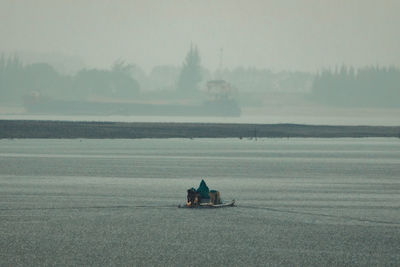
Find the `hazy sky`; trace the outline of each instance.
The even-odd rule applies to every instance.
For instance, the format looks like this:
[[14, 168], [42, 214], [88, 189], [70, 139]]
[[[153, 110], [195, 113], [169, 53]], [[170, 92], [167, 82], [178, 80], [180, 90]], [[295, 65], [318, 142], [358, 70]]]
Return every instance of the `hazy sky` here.
[[117, 59], [121, 58], [141, 66], [148, 71], [152, 66], [167, 64], [180, 65], [192, 42], [198, 45], [203, 65], [213, 70], [218, 68], [220, 49], [223, 48], [223, 67], [252, 66], [265, 68], [314, 71], [326, 66], [332, 66], [343, 63], [358, 66], [374, 64], [400, 66], [400, 0], [392, 0], [225, 0], [103, 0], [87, 1], [71, 0], [67, 1], [47, 0], [0, 0], [0, 52], [27, 51], [45, 53], [61, 53], [67, 55], [79, 55], [89, 66], [108, 67]]

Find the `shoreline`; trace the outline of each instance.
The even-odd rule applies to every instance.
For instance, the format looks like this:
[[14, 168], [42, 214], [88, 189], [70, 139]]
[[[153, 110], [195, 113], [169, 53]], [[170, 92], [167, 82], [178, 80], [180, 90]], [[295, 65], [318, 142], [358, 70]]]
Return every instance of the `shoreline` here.
[[22, 138], [54, 138], [73, 139], [77, 138], [98, 139], [130, 139], [153, 138], [277, 138], [300, 137], [329, 138], [336, 138], [351, 137], [355, 138], [366, 137], [395, 137], [400, 138], [400, 126], [361, 126], [321, 125], [293, 124], [258, 124], [252, 123], [248, 124], [242, 123], [169, 123], [147, 122], [125, 122], [71, 121], [29, 120], [0, 120], [0, 139]]

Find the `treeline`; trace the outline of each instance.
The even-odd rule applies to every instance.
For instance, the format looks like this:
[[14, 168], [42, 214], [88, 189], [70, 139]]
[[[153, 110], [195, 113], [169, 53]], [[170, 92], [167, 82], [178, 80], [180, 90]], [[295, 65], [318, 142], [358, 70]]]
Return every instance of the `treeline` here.
[[132, 66], [120, 61], [115, 63], [111, 69], [83, 69], [74, 75], [64, 75], [59, 73], [50, 65], [46, 63], [34, 63], [25, 66], [17, 56], [5, 57], [3, 54], [0, 58], [0, 102], [5, 103], [20, 104], [22, 99], [33, 94], [51, 98], [61, 98], [69, 100], [78, 100], [87, 99], [92, 95], [108, 97], [117, 97], [121, 98], [128, 97], [132, 97], [139, 92], [139, 84], [135, 79], [131, 77], [131, 70]]
[[231, 70], [229, 69], [225, 69], [216, 71], [215, 76], [219, 77], [233, 84], [243, 92], [309, 92], [314, 76], [313, 74], [306, 72], [299, 72], [301, 71], [292, 72], [286, 71], [276, 72], [266, 69], [260, 69], [252, 67], [244, 68], [246, 67], [238, 67]]
[[[309, 92], [314, 78], [313, 73], [297, 71], [296, 72], [286, 71], [274, 72], [268, 69], [263, 69], [252, 67], [236, 67], [231, 69], [225, 68], [221, 70], [211, 71], [205, 68], [199, 69], [200, 77], [198, 73], [194, 74], [192, 80], [200, 80], [197, 88], [201, 90], [205, 89], [207, 81], [212, 80], [224, 80], [230, 83], [242, 93], [253, 92]], [[172, 91], [178, 88], [185, 88], [182, 85], [185, 80], [180, 80], [183, 70], [179, 67], [167, 65], [155, 66], [147, 75], [144, 71], [137, 67], [133, 70], [133, 77], [138, 80], [141, 86], [145, 90], [155, 91], [159, 90]]]
[[181, 67], [167, 65], [154, 67], [148, 75], [140, 67], [120, 61], [115, 62], [109, 69], [82, 69], [73, 74], [63, 74], [47, 63], [34, 63], [25, 65], [18, 56], [0, 56], [0, 103], [5, 103], [13, 105], [21, 105], [23, 99], [35, 97], [55, 99], [84, 101], [96, 99], [138, 100], [143, 102], [162, 103], [173, 103], [183, 99], [187, 103], [202, 103], [208, 99], [207, 82], [211, 80], [226, 80], [235, 90], [235, 100], [241, 105], [257, 105], [272, 92], [289, 93], [299, 93], [296, 97], [309, 97], [316, 103], [341, 106], [376, 107], [400, 107], [400, 70], [394, 67], [367, 67], [356, 69], [352, 67], [343, 66], [334, 70], [326, 69], [315, 75], [305, 72], [274, 72], [264, 69], [238, 67], [233, 69], [220, 69], [214, 72], [209, 71], [201, 66], [201, 60], [197, 47], [191, 46]]
[[[300, 72], [273, 72], [269, 70], [250, 67], [239, 67], [232, 69], [220, 69], [213, 72], [201, 66], [201, 59], [197, 47], [191, 47], [184, 60], [182, 66], [174, 66], [170, 65], [156, 66], [148, 73], [142, 70], [139, 66], [127, 64], [122, 61], [118, 61], [108, 69], [82, 69], [72, 74], [64, 74], [59, 72], [51, 65], [47, 63], [38, 63], [26, 64], [17, 56], [0, 56], [0, 102], [19, 103], [24, 96], [32, 94], [38, 94], [42, 97], [59, 98], [70, 100], [85, 100], [91, 96], [100, 96], [118, 98], [131, 98], [144, 97], [150, 91], [155, 93], [149, 95], [159, 96], [165, 98], [187, 97], [193, 94], [198, 97], [198, 91], [207, 91], [207, 81], [212, 80], [225, 80], [240, 92], [244, 94], [251, 92], [309, 92], [313, 78], [312, 73]], [[139, 91], [143, 93], [139, 96]]]
[[312, 87], [312, 98], [320, 103], [341, 106], [377, 107], [400, 107], [400, 70], [394, 67], [367, 67], [356, 69], [352, 67], [343, 66], [333, 71], [329, 69], [321, 71], [315, 78]]

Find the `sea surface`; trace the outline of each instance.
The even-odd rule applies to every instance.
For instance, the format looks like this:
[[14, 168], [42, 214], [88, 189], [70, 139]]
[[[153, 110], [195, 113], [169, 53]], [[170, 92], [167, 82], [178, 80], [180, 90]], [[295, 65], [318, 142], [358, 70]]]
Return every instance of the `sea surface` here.
[[[400, 139], [396, 138], [278, 139], [151, 139], [134, 140], [40, 139], [0, 140], [0, 266], [255, 266], [399, 266], [400, 258]], [[218, 209], [183, 209], [176, 206], [185, 203], [186, 189], [197, 186], [203, 178], [209, 187], [220, 191], [224, 201], [236, 200], [237, 207]]]

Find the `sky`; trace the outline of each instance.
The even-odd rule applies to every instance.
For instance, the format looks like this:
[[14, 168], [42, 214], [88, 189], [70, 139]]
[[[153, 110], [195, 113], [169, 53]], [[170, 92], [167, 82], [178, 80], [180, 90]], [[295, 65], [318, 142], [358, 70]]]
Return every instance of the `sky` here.
[[71, 0], [67, 1], [55, 0], [0, 0], [0, 52], [11, 53], [18, 52], [47, 53], [81, 57], [89, 67], [109, 67], [116, 59], [122, 59], [129, 63], [137, 64], [147, 71], [157, 65], [181, 65], [191, 44], [197, 45], [202, 61], [202, 65], [211, 70], [217, 69], [221, 63], [223, 68], [233, 68], [238, 66], [264, 68], [275, 70], [309, 71], [314, 72], [326, 67], [345, 64], [357, 67], [368, 65], [392, 65], [400, 67], [400, 1], [396, 0], [219, 0], [95, 0]]

